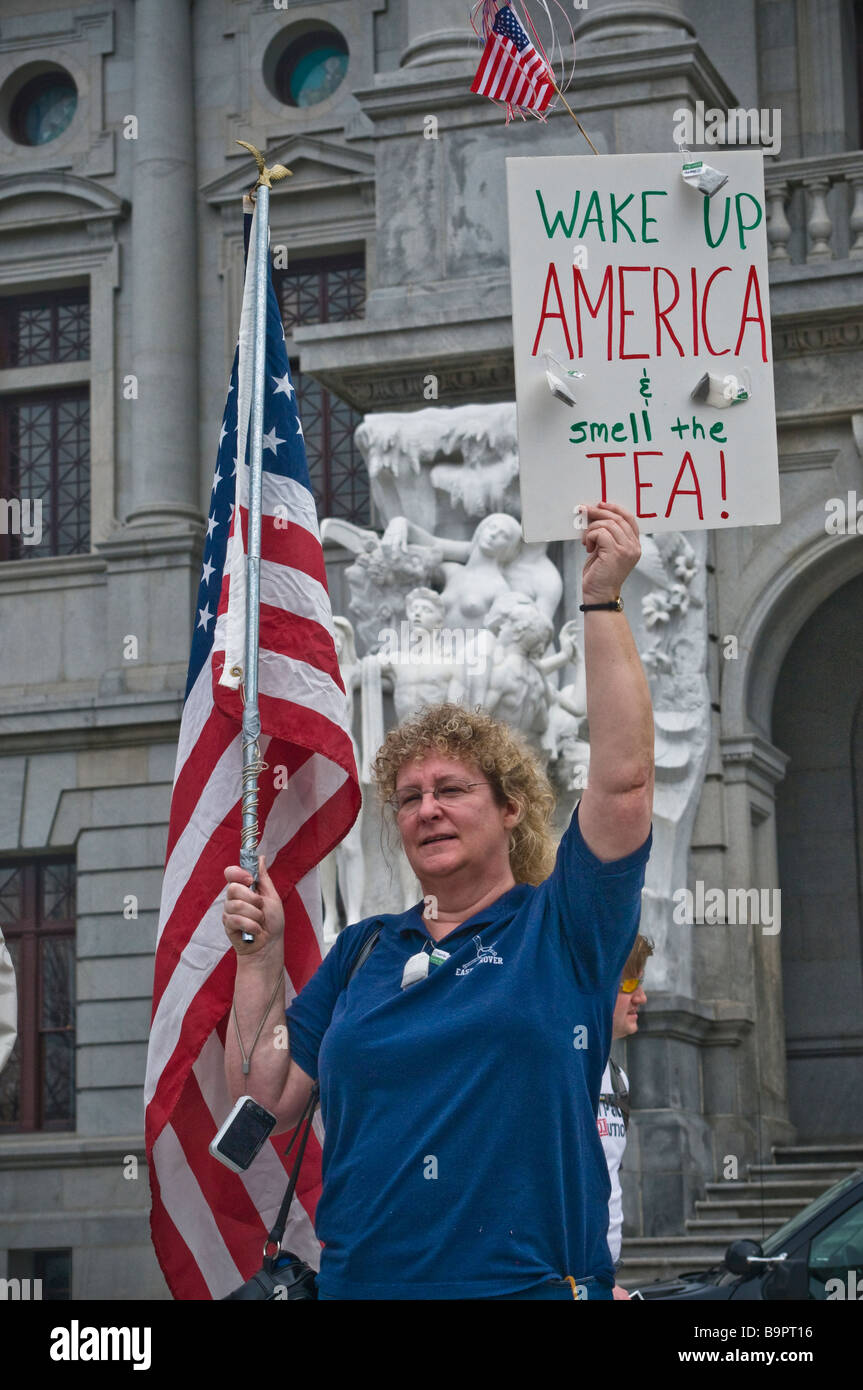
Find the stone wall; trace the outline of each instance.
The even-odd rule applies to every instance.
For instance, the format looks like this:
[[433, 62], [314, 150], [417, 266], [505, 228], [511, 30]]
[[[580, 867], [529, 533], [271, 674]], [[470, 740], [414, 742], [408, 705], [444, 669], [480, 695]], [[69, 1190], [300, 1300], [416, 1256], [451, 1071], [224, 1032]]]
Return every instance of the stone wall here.
[[[115, 0], [115, 4], [6, 0], [0, 34], [0, 87], [19, 64], [49, 57], [75, 74], [82, 114], [60, 139], [34, 152], [0, 133], [0, 295], [80, 281], [91, 288], [93, 356], [40, 381], [91, 387], [94, 546], [90, 555], [0, 565], [0, 645], [8, 660], [0, 700], [0, 854], [6, 858], [58, 848], [78, 856], [78, 1120], [75, 1134], [0, 1137], [0, 1248], [72, 1247], [75, 1297], [165, 1295], [148, 1243], [146, 1178], [123, 1178], [124, 1156], [141, 1155], [142, 1091], [154, 934], [176, 737], [215, 449], [239, 303], [243, 251], [238, 196], [249, 183], [249, 161], [234, 141], [249, 137], [295, 172], [272, 196], [273, 241], [305, 254], [364, 249], [370, 290], [365, 320], [299, 329], [293, 344], [306, 371], [366, 413], [425, 408], [424, 379], [435, 376], [440, 408], [513, 399], [504, 185], [505, 154], [590, 153], [566, 114], [504, 128], [501, 112], [468, 92], [476, 57], [459, 0], [309, 0], [284, 14], [262, 0]], [[846, 780], [841, 800], [836, 748], [848, 747], [858, 667], [825, 641], [825, 622], [840, 622], [849, 651], [861, 650], [860, 605], [838, 597], [862, 572], [858, 537], [825, 533], [825, 500], [863, 492], [861, 405], [863, 170], [847, 5], [758, 0], [628, 5], [596, 0], [578, 13], [577, 111], [600, 152], [667, 150], [680, 105], [781, 107], [783, 149], [767, 170], [783, 525], [711, 536], [703, 567], [709, 720], [687, 868], [678, 860], [668, 880], [789, 890], [787, 938], [743, 928], [661, 928], [664, 954], [650, 963], [643, 1035], [622, 1050], [636, 1106], [625, 1177], [627, 1229], [653, 1235], [678, 1231], [705, 1182], [720, 1177], [723, 1155], [769, 1160], [769, 1146], [803, 1125], [860, 1127], [860, 1116], [835, 1114], [840, 1075], [857, 1065], [859, 1023], [806, 1032], [797, 1002], [802, 986], [828, 996], [839, 973], [852, 976], [860, 910], [847, 869], [855, 851]], [[350, 41], [349, 79], [320, 106], [291, 110], [275, 100], [261, 73], [280, 26], [306, 16], [333, 23]], [[812, 931], [823, 871], [802, 858], [795, 809], [804, 787], [843, 846], [841, 909], [827, 934]], [[841, 676], [822, 691], [829, 749], [800, 737], [798, 686], [841, 661]], [[335, 611], [347, 611], [346, 552], [327, 549]], [[578, 596], [578, 559], [565, 549], [558, 559], [569, 604]], [[378, 855], [374, 816], [362, 829], [368, 855]], [[0, 370], [0, 392], [22, 389], [22, 378]], [[123, 919], [126, 895], [139, 897], [138, 919]], [[127, 114], [139, 117], [138, 140], [123, 138]], [[809, 1100], [828, 1074], [823, 1112]], [[738, 656], [723, 656], [725, 636], [737, 637]], [[424, 137], [426, 116], [437, 118], [437, 139]], [[129, 634], [139, 639], [134, 661], [123, 654]], [[137, 378], [137, 398], [123, 393], [129, 373]]]

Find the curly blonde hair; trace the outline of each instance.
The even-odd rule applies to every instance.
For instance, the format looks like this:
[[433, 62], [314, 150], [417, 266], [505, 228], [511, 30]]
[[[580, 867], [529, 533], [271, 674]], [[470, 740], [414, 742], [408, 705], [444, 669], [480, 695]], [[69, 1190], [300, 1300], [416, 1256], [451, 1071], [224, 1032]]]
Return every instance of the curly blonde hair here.
[[510, 864], [515, 882], [539, 885], [553, 871], [556, 849], [550, 826], [555, 803], [554, 793], [532, 750], [520, 734], [478, 709], [469, 710], [450, 702], [424, 707], [420, 712], [388, 733], [375, 758], [373, 770], [380, 799], [385, 803], [394, 793], [401, 765], [435, 752], [478, 768], [487, 775], [495, 799], [500, 806], [510, 800], [518, 804], [521, 815], [510, 836]]

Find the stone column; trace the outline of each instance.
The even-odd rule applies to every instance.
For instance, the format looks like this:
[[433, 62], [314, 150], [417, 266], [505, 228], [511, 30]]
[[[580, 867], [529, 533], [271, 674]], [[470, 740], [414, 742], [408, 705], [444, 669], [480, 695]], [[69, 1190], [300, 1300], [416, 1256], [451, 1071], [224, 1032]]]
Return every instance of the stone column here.
[[467, 0], [407, 0], [409, 36], [408, 44], [400, 58], [400, 67], [428, 66], [469, 59], [478, 62], [481, 50], [470, 24]]
[[574, 25], [576, 40], [595, 49], [597, 45], [606, 44], [631, 48], [652, 46], [658, 43], [679, 41], [695, 35], [695, 27], [683, 12], [683, 0], [659, 0], [655, 3], [645, 3], [640, 0], [590, 0], [589, 6], [577, 10]]
[[841, 0], [820, 0], [819, 5], [809, 5], [797, 0], [796, 9], [801, 139], [803, 156], [825, 155], [857, 146], [855, 114], [845, 112], [848, 64], [844, 54], [849, 45]]
[[198, 490], [196, 204], [197, 200], [191, 15], [189, 0], [136, 0], [134, 41], [135, 83], [134, 113], [139, 124], [135, 145], [132, 206], [133, 366], [139, 389], [132, 408], [132, 506], [126, 524], [160, 530], [199, 519]]

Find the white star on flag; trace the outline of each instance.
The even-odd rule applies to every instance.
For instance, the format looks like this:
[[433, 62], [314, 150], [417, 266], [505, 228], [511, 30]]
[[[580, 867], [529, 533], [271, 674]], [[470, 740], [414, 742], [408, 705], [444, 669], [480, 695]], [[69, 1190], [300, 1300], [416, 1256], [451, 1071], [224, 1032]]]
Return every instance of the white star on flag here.
[[213, 515], [209, 515], [207, 527], [207, 533], [208, 539], [211, 537], [218, 524]]
[[304, 437], [304, 432], [300, 421], [298, 417], [297, 422], [297, 435]]
[[272, 378], [275, 384], [275, 390], [274, 395], [281, 393], [286, 394], [290, 400], [294, 394], [294, 388], [287, 373], [285, 376], [280, 378], [275, 376]]
[[262, 435], [262, 442], [263, 448], [271, 450], [274, 454], [277, 453], [278, 446], [286, 442], [286, 440], [279, 438], [277, 435], [275, 426], [269, 433]]
[[220, 435], [219, 436], [218, 447], [221, 448], [222, 443], [227, 433], [227, 430], [225, 426], [224, 419], [221, 425]]
[[199, 622], [198, 626], [203, 627], [206, 632], [209, 623], [215, 615], [209, 612], [209, 605], [207, 604], [204, 609], [199, 610]]
[[205, 585], [209, 583], [209, 579], [214, 569], [214, 566], [205, 560], [202, 566], [202, 571]]
[[217, 469], [214, 475], [214, 477], [212, 491], [214, 494], [219, 483], [222, 480], [222, 476]]

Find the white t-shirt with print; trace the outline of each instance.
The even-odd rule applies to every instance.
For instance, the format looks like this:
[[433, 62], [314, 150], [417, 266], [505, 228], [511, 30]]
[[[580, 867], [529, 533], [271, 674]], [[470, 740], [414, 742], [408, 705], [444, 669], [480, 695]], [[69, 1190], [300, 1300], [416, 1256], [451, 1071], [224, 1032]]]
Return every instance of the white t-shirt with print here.
[[[622, 1195], [619, 1172], [626, 1144], [626, 1131], [623, 1113], [618, 1106], [600, 1100], [597, 1118], [598, 1129], [604, 1152], [611, 1182], [611, 1192], [609, 1204], [608, 1244], [612, 1260], [616, 1265], [620, 1257], [622, 1238]], [[613, 1089], [610, 1064], [607, 1064], [602, 1078], [601, 1091], [603, 1095], [613, 1095]], [[621, 1068], [620, 1073], [622, 1084], [629, 1090], [628, 1078]]]
[[0, 931], [0, 1072], [5, 1066], [14, 1047], [17, 1035], [17, 995], [15, 974], [10, 954], [4, 942], [2, 931]]

